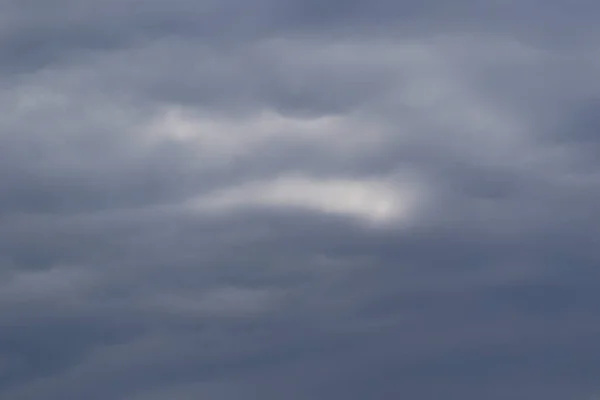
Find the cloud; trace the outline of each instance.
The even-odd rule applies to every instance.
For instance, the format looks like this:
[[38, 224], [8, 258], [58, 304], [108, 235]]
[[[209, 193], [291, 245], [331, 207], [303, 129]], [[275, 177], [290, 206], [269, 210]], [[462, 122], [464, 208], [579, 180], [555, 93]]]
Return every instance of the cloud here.
[[410, 207], [415, 201], [416, 194], [408, 188], [403, 191], [399, 188], [394, 188], [394, 183], [344, 180], [329, 180], [321, 181], [298, 177], [290, 176], [280, 178], [271, 182], [259, 182], [229, 189], [189, 202], [191, 207], [206, 212], [225, 210], [251, 206], [278, 207], [294, 207], [323, 212], [327, 214], [337, 214], [354, 216], [376, 223], [392, 222], [397, 223], [403, 219], [408, 220], [410, 216]]
[[100, 399], [290, 399], [437, 398], [544, 399], [587, 398], [598, 391], [597, 241], [600, 194], [596, 137], [598, 99], [595, 6], [588, 2], [526, 1], [484, 5], [475, 2], [309, 1], [98, 1], [5, 1], [0, 12], [0, 186], [0, 398], [24, 400], [77, 398]]

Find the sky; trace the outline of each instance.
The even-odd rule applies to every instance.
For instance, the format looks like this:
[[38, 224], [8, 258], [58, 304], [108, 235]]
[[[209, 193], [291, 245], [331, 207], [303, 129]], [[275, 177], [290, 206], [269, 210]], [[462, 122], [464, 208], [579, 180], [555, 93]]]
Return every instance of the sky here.
[[428, 0], [3, 0], [0, 4], [0, 398], [7, 400], [296, 400], [429, 399], [593, 400], [600, 396], [600, 56], [597, 2], [582, 0], [457, 1]]

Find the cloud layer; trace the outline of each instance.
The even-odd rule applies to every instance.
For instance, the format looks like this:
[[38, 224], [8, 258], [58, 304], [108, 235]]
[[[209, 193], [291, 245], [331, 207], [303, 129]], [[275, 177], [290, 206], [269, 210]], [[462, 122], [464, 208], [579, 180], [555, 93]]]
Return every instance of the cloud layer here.
[[598, 248], [600, 208], [600, 85], [596, 77], [600, 62], [595, 4], [586, 1], [440, 2], [252, 0], [241, 1], [137, 0], [6, 0], [0, 7], [0, 395], [7, 400], [326, 399], [589, 399], [600, 392]]

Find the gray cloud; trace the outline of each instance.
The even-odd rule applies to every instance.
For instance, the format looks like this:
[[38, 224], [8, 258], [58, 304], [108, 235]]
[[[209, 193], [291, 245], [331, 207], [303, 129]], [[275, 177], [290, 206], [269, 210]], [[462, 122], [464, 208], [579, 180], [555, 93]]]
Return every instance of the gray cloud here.
[[581, 2], [518, 2], [487, 6], [471, 1], [452, 3], [269, 1], [85, 1], [7, 1], [2, 5], [0, 52], [0, 278], [0, 395], [7, 399], [275, 399], [444, 398], [586, 399], [598, 394], [597, 238], [600, 195], [596, 136], [598, 99], [595, 6]]

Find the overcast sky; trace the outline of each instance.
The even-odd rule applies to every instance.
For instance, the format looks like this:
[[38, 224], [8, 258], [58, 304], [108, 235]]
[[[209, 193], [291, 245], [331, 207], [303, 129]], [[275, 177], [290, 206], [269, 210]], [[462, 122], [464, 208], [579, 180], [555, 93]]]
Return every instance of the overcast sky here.
[[600, 33], [598, 2], [582, 0], [407, 0], [1, 0], [0, 7], [0, 395], [3, 400], [422, 400], [591, 400], [600, 395]]

